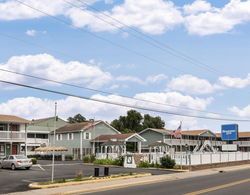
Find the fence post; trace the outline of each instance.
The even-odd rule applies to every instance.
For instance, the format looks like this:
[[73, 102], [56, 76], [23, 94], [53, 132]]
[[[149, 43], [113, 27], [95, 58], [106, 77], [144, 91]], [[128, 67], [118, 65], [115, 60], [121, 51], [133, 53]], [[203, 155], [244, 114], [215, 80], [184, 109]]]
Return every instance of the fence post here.
[[212, 164], [212, 153], [210, 153], [210, 164]]
[[221, 160], [221, 152], [219, 153], [220, 155], [220, 163], [222, 163]]
[[200, 164], [202, 164], [202, 154], [200, 154]]

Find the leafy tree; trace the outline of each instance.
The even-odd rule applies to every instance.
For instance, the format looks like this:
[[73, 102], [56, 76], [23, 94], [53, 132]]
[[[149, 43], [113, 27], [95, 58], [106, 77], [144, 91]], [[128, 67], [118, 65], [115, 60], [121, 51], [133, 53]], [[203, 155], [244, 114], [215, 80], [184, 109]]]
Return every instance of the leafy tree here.
[[86, 120], [86, 118], [80, 114], [76, 114], [74, 117], [70, 117], [67, 119], [69, 123], [79, 123], [87, 121]]
[[160, 118], [162, 117], [156, 116], [158, 117], [153, 117], [148, 114], [145, 114], [144, 116], [143, 125], [143, 129], [150, 128], [157, 128], [159, 129], [164, 128], [165, 124], [165, 122]]
[[157, 117], [153, 117], [148, 114], [145, 114], [144, 117], [138, 112], [135, 110], [129, 110], [126, 116], [120, 116], [119, 119], [116, 119], [111, 122], [111, 125], [118, 130], [123, 133], [138, 132], [146, 128], [162, 128], [165, 126], [165, 122], [158, 116]]

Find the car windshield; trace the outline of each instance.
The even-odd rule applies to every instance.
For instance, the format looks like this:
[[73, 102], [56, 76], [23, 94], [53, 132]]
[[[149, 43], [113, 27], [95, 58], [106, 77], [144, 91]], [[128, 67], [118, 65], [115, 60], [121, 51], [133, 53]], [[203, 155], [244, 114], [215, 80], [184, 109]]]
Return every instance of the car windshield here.
[[14, 157], [16, 157], [16, 159], [27, 159], [27, 157], [22, 155], [18, 155]]

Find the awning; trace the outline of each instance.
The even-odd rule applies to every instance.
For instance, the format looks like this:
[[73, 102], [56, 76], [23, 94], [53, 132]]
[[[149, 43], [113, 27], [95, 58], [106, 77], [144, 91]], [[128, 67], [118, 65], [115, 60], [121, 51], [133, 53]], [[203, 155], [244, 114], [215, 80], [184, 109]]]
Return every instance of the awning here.
[[64, 147], [38, 147], [40, 148], [36, 148], [35, 151], [40, 152], [54, 152], [52, 151], [59, 152], [68, 151], [68, 149]]

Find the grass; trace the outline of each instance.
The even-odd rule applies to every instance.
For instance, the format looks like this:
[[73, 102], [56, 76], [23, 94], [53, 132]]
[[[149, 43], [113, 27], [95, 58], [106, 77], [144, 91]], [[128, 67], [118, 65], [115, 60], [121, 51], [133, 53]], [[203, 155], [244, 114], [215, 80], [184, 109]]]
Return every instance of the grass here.
[[39, 185], [46, 185], [55, 184], [66, 183], [75, 182], [88, 181], [100, 179], [112, 178], [116, 178], [130, 176], [135, 176], [139, 174], [144, 174], [142, 173], [136, 173], [131, 172], [127, 173], [115, 174], [113, 175], [100, 177], [96, 178], [91, 176], [89, 177], [81, 177], [83, 176], [79, 177], [78, 176], [76, 177], [71, 179], [67, 179], [63, 178], [63, 179], [56, 180], [52, 183], [51, 181], [43, 182], [38, 182]]

